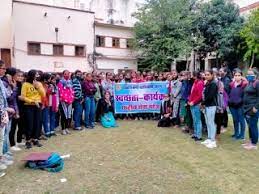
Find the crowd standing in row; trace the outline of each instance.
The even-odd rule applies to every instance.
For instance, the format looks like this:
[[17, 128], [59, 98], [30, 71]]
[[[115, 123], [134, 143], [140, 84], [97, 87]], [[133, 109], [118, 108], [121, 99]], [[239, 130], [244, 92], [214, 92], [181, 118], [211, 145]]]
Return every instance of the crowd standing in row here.
[[[245, 140], [246, 121], [249, 129], [249, 142], [242, 145], [246, 149], [255, 149], [258, 141], [259, 90], [258, 72], [256, 68], [248, 70], [246, 78], [242, 76], [242, 71], [235, 69], [230, 75], [226, 68], [214, 69], [203, 72], [196, 71], [192, 72], [184, 71], [179, 73], [175, 71], [164, 73], [142, 72], [125, 72], [115, 75], [111, 73], [83, 73], [78, 70], [73, 73], [65, 70], [62, 75], [46, 73], [32, 69], [28, 73], [12, 68], [6, 69], [4, 62], [0, 60], [0, 113], [1, 117], [0, 128], [0, 170], [4, 170], [13, 163], [13, 151], [19, 151], [24, 144], [28, 150], [33, 146], [42, 147], [40, 140], [56, 136], [56, 130], [61, 124], [61, 135], [70, 134], [71, 127], [75, 130], [94, 129], [96, 122], [100, 122], [103, 127], [108, 128], [117, 126], [116, 120], [138, 120], [149, 119], [158, 120], [158, 127], [168, 127], [172, 125], [180, 128], [184, 132], [190, 134], [192, 138], [209, 148], [217, 147], [216, 141], [222, 131], [228, 126], [228, 106], [233, 118], [234, 133], [232, 137], [237, 140]], [[160, 114], [156, 113], [114, 114], [114, 103], [113, 92], [115, 83], [138, 83], [152, 81], [161, 81], [166, 82], [168, 92], [161, 103], [161, 109]], [[207, 139], [203, 142], [202, 135], [203, 131], [207, 131]], [[25, 143], [22, 143], [24, 137]]]

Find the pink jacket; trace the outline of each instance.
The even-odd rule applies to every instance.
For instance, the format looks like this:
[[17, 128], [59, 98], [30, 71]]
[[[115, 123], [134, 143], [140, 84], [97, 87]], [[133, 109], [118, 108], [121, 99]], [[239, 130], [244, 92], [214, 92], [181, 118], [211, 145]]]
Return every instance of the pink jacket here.
[[61, 80], [58, 85], [60, 100], [60, 102], [65, 102], [69, 104], [72, 104], [74, 100], [74, 92], [72, 87], [72, 83], [69, 83], [72, 81], [68, 80]]

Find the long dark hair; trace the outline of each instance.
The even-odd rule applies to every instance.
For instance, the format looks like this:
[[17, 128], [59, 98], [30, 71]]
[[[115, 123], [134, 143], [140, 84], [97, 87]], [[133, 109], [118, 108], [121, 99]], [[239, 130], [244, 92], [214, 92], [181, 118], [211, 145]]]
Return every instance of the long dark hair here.
[[35, 77], [37, 73], [37, 71], [35, 70], [30, 70], [27, 75], [26, 80], [28, 82], [32, 84], [35, 79]]
[[199, 80], [201, 80], [202, 79], [201, 74], [201, 72], [199, 71], [193, 71], [192, 75], [193, 73], [193, 77], [195, 77]]

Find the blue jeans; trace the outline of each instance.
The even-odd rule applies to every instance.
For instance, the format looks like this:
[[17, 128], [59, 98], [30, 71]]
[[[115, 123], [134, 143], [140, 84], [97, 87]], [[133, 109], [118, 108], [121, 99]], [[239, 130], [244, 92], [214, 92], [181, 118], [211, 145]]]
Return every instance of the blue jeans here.
[[82, 116], [83, 111], [83, 107], [81, 103], [81, 100], [75, 100], [73, 104], [74, 108], [73, 117], [74, 123], [74, 127], [77, 128], [81, 126]]
[[207, 127], [208, 135], [208, 139], [212, 140], [210, 141], [215, 141], [216, 131], [215, 118], [216, 110], [216, 106], [212, 106], [210, 107], [205, 107], [205, 118]]
[[259, 111], [257, 111], [257, 113], [253, 115], [247, 115], [247, 114], [245, 115], [246, 119], [249, 129], [249, 136], [252, 144], [256, 145], [258, 141], [258, 123]]
[[52, 109], [52, 107], [47, 107], [43, 109], [42, 114], [42, 121], [45, 134], [45, 135], [49, 135], [54, 133], [56, 120], [56, 111], [55, 113]]
[[9, 140], [9, 132], [10, 134], [12, 120], [10, 119], [7, 125], [6, 126], [5, 128], [4, 126], [4, 136], [3, 147], [3, 151], [2, 149], [3, 154], [6, 154], [9, 150], [9, 143], [10, 145]]
[[193, 121], [194, 133], [195, 137], [200, 138], [202, 137], [202, 129], [201, 116], [201, 112], [199, 106], [200, 105], [193, 105], [195, 106], [191, 106], [190, 110], [191, 108], [191, 110]]
[[234, 128], [234, 134], [235, 138], [240, 139], [238, 138], [243, 139], [244, 139], [245, 135], [245, 120], [244, 113], [242, 107], [238, 108], [229, 107], [230, 109], [231, 115], [232, 113]]
[[94, 127], [94, 123], [95, 111], [95, 101], [93, 96], [89, 96], [91, 97], [86, 97], [85, 100], [85, 126], [86, 128], [90, 127]]

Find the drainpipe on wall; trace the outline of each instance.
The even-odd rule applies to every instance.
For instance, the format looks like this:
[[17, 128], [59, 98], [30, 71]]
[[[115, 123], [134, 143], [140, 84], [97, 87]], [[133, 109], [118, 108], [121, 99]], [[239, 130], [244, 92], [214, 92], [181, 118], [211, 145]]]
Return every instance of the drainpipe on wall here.
[[95, 57], [96, 53], [96, 26], [94, 21], [93, 26], [94, 31], [93, 29], [94, 38], [93, 45], [94, 43], [93, 48], [94, 48], [93, 51], [93, 71], [95, 71], [97, 69], [96, 64], [96, 55]]

